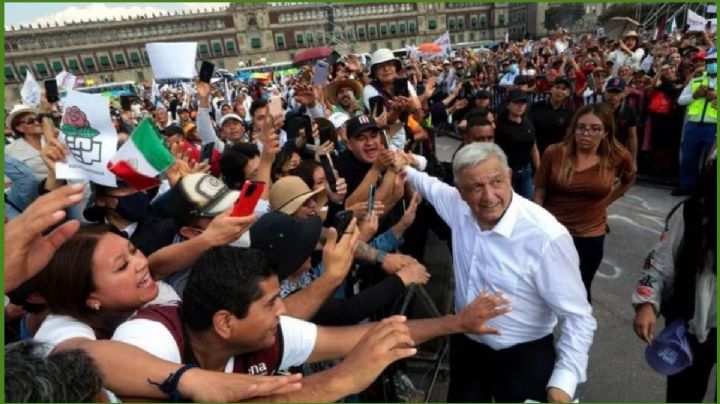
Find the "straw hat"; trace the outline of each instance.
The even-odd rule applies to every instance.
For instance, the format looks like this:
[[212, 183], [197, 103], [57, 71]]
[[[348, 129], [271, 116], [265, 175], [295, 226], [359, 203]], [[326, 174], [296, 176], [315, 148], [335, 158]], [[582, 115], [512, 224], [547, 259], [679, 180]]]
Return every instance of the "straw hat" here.
[[[291, 215], [295, 213], [308, 199], [324, 191], [324, 187], [313, 191], [308, 186], [300, 177], [294, 176], [287, 176], [280, 179], [271, 186], [269, 200], [271, 210], [278, 211]], [[323, 192], [322, 199], [318, 201], [318, 205], [322, 206], [326, 203], [326, 198]]]
[[341, 80], [337, 80], [330, 83], [326, 88], [326, 95], [329, 101], [334, 105], [338, 103], [337, 95], [339, 88], [344, 87], [348, 87], [352, 88], [355, 96], [356, 100], [362, 99], [363, 95], [363, 87], [361, 83], [356, 80], [345, 79]]

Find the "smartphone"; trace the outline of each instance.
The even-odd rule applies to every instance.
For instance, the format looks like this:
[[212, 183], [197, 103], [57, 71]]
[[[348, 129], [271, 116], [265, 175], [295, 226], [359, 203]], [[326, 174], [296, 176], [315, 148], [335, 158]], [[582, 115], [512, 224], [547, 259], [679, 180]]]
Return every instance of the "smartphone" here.
[[254, 211], [257, 204], [263, 192], [265, 185], [265, 183], [261, 181], [254, 181], [246, 180], [240, 192], [240, 195], [233, 208], [231, 216], [236, 217], [242, 217], [251, 215]]
[[130, 111], [131, 109], [130, 97], [126, 95], [121, 95], [120, 98], [121, 109], [124, 111]]
[[371, 116], [372, 114], [381, 115], [384, 111], [384, 104], [381, 96], [376, 96], [372, 97], [369, 99], [370, 111]]
[[206, 83], [210, 83], [214, 70], [215, 65], [211, 62], [204, 60], [201, 65], [199, 73], [199, 80]]
[[342, 237], [353, 218], [353, 210], [344, 210], [339, 212], [335, 216], [335, 227], [337, 231], [338, 235], [338, 242]]
[[284, 114], [283, 113], [282, 108], [282, 101], [281, 96], [277, 95], [270, 97], [269, 104], [269, 112], [273, 117]]
[[472, 95], [472, 87], [470, 82], [468, 81], [467, 81], [462, 84], [462, 94], [461, 96], [462, 98], [469, 97]]
[[375, 198], [376, 189], [376, 185], [374, 182], [370, 187], [368, 197], [368, 202], [367, 213], [368, 215], [372, 213], [374, 208]]
[[320, 155], [320, 159], [325, 176], [325, 178], [329, 185], [332, 192], [336, 192], [337, 181], [334, 172], [332, 165], [331, 158], [329, 155]]
[[205, 163], [209, 163], [211, 159], [213, 150], [215, 145], [215, 142], [210, 142], [205, 144], [204, 144], [201, 150], [200, 157], [200, 162]]
[[46, 92], [46, 98], [48, 102], [53, 103], [59, 101], [59, 94], [56, 79], [44, 80], [44, 84]]
[[409, 97], [408, 82], [408, 78], [404, 77], [406, 78], [398, 78], [394, 79], [393, 85], [394, 95], [397, 96]]
[[327, 58], [327, 62], [329, 66], [333, 66], [341, 57], [341, 54], [336, 51], [333, 51], [331, 55]]
[[329, 65], [327, 61], [319, 60], [315, 65], [313, 79], [313, 83], [316, 85], [325, 85], [326, 83], [329, 72]]
[[302, 120], [302, 127], [304, 130], [305, 135], [306, 139], [309, 143], [313, 139], [312, 132], [313, 134], [312, 123], [312, 119], [307, 115], [303, 115], [301, 116]]

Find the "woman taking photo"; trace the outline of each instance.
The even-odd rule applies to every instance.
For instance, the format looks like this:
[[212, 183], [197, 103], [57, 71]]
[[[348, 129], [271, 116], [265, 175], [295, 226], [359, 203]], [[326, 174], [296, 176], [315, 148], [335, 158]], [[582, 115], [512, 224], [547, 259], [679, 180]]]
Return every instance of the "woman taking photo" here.
[[623, 40], [617, 43], [617, 48], [611, 52], [607, 60], [613, 64], [611, 77], [618, 77], [620, 67], [627, 65], [630, 67], [631, 71], [640, 70], [640, 63], [645, 53], [643, 48], [641, 46], [639, 38], [635, 31], [630, 31], [624, 35]]
[[630, 153], [615, 138], [612, 112], [600, 103], [582, 107], [577, 111], [571, 121], [566, 135], [562, 142], [548, 147], [543, 155], [539, 170], [535, 176], [535, 188], [534, 201], [543, 206], [551, 213], [566, 227], [572, 236], [579, 256], [582, 279], [587, 291], [588, 300], [591, 301], [591, 283], [603, 257], [604, 239], [607, 229], [607, 207], [626, 192], [635, 181], [635, 173]]

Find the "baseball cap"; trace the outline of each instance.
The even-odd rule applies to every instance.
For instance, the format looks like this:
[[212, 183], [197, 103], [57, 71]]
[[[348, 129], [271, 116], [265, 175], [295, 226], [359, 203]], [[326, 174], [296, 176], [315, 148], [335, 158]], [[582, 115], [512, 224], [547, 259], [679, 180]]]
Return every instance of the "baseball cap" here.
[[523, 101], [528, 102], [529, 98], [526, 92], [522, 90], [518, 89], [512, 89], [508, 94], [508, 102], [512, 102]]
[[692, 364], [693, 360], [693, 355], [686, 337], [686, 328], [684, 320], [681, 319], [667, 325], [659, 335], [655, 337], [651, 344], [646, 347], [645, 354], [648, 364], [656, 371], [664, 375], [673, 375], [681, 371]]
[[178, 135], [184, 135], [184, 131], [183, 130], [179, 125], [175, 124], [171, 124], [162, 130], [163, 135], [169, 137], [169, 136]]
[[220, 126], [221, 126], [228, 120], [233, 119], [238, 121], [244, 124], [244, 120], [239, 116], [236, 114], [232, 114], [232, 113], [223, 116], [220, 121]]
[[572, 89], [572, 86], [571, 81], [564, 77], [560, 77], [555, 80], [553, 85], [563, 85], [567, 87], [565, 88]]
[[363, 133], [364, 131], [371, 130], [379, 131], [381, 128], [375, 123], [374, 119], [364, 115], [360, 115], [362, 116], [357, 116], [350, 119], [347, 124], [347, 135], [349, 138], [356, 137]]
[[482, 89], [483, 90], [479, 90], [475, 95], [475, 98], [490, 98], [491, 96], [490, 92], [488, 90]]
[[169, 191], [167, 196], [163, 196], [157, 203], [157, 208], [167, 216], [172, 218], [179, 227], [186, 226], [194, 219], [200, 217], [214, 217], [229, 209], [237, 201], [240, 191], [231, 190], [219, 179], [211, 175], [202, 173], [192, 173], [186, 175]]
[[281, 212], [270, 212], [263, 215], [250, 229], [251, 247], [260, 249], [266, 252], [275, 265], [276, 273], [281, 281], [297, 271], [300, 267], [311, 255], [320, 238], [322, 225], [320, 217], [315, 216], [302, 220]]
[[624, 81], [618, 77], [614, 77], [609, 80], [606, 85], [605, 90], [608, 91], [624, 91], [626, 86]]

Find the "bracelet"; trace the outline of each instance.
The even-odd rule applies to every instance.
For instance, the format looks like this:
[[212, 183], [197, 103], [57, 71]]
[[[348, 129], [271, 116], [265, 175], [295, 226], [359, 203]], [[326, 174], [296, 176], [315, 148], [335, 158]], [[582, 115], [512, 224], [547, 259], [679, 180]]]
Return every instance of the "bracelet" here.
[[169, 395], [171, 402], [184, 402], [186, 401], [182, 394], [177, 390], [177, 386], [180, 378], [187, 370], [198, 367], [197, 365], [191, 364], [186, 364], [179, 369], [174, 373], [170, 373], [168, 377], [161, 383], [154, 382], [148, 378], [148, 383], [156, 386], [164, 393]]

